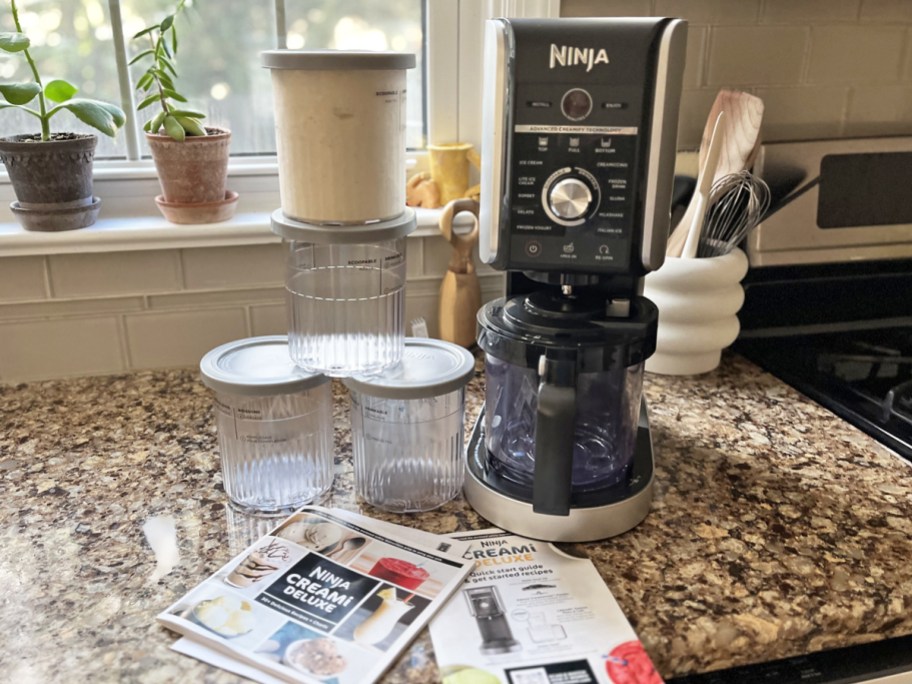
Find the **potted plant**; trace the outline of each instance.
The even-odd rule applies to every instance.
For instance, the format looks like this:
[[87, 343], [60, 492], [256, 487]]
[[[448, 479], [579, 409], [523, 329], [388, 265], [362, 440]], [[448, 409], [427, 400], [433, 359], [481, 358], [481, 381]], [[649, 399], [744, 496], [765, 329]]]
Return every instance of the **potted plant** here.
[[28, 62], [34, 81], [0, 85], [0, 109], [18, 109], [36, 117], [40, 124], [40, 133], [24, 134], [0, 138], [0, 160], [6, 166], [17, 200], [10, 205], [14, 214], [24, 229], [38, 231], [56, 231], [82, 228], [95, 223], [101, 201], [94, 196], [92, 171], [97, 136], [70, 132], [51, 132], [50, 120], [65, 109], [88, 125], [112, 137], [125, 122], [124, 112], [114, 105], [90, 99], [75, 98], [77, 87], [61, 78], [43, 83], [29, 50], [30, 40], [22, 31], [15, 0], [9, 0], [16, 32], [0, 32], [0, 49], [8, 53], [20, 53]]
[[134, 56], [130, 63], [148, 62], [148, 66], [137, 81], [136, 87], [143, 97], [137, 110], [153, 109], [157, 112], [143, 125], [159, 178], [162, 194], [154, 199], [165, 218], [174, 223], [207, 223], [226, 220], [234, 214], [238, 195], [227, 189], [227, 170], [229, 155], [230, 130], [219, 127], [207, 127], [201, 124], [206, 115], [186, 107], [187, 98], [179, 93], [175, 84], [178, 75], [174, 60], [178, 47], [178, 37], [175, 20], [184, 8], [186, 0], [179, 0], [174, 11], [157, 24], [145, 28], [133, 36], [134, 40], [150, 40], [150, 45]]

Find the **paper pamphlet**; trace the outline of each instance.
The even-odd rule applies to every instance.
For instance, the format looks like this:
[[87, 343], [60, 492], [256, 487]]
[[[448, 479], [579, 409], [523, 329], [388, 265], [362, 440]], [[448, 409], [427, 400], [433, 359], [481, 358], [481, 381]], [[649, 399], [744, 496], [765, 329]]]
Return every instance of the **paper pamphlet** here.
[[661, 684], [662, 680], [607, 586], [590, 560], [567, 555], [552, 545], [491, 529], [483, 531], [452, 534], [453, 538], [471, 543], [466, 555], [477, 566], [460, 589], [430, 623], [430, 633], [444, 684]]
[[457, 541], [333, 509], [305, 506], [159, 615], [157, 620], [185, 636], [177, 650], [200, 659], [262, 681], [312, 682], [322, 684], [358, 684], [376, 681], [472, 570], [472, 562], [462, 557], [465, 546]]

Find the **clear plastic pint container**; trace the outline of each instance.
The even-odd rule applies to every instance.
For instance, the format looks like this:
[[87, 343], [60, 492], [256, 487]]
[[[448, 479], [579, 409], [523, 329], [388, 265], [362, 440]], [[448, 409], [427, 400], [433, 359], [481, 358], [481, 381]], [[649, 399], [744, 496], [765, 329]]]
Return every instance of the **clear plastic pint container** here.
[[224, 486], [227, 495], [234, 504], [249, 512], [271, 512], [291, 509], [316, 501], [331, 488], [333, 480], [333, 426], [331, 384], [325, 376], [306, 372], [296, 367], [289, 357], [286, 336], [266, 336], [235, 341], [216, 348], [205, 355], [199, 364], [203, 382], [215, 392], [214, 407]]
[[462, 347], [438, 339], [410, 338], [405, 341], [405, 351], [399, 364], [377, 376], [360, 376], [343, 380], [351, 395], [351, 424], [356, 495], [364, 502], [384, 510], [398, 513], [426, 511], [441, 506], [459, 493], [464, 479], [463, 435], [464, 431], [465, 386], [474, 374], [474, 357]]
[[404, 309], [406, 269], [405, 236], [415, 228], [414, 212], [409, 210], [395, 220], [356, 227], [332, 228], [299, 223], [288, 219], [278, 211], [273, 216], [273, 230], [289, 239], [285, 282], [289, 332], [289, 353], [295, 363], [306, 370], [342, 378], [361, 373], [376, 373], [397, 363], [402, 356], [405, 330]]

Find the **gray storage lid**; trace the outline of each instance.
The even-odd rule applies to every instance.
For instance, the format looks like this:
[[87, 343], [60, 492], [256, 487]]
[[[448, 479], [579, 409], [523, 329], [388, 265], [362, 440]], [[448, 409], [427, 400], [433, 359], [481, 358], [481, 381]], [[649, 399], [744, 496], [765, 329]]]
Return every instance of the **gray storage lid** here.
[[276, 335], [243, 339], [227, 343], [208, 352], [199, 362], [203, 383], [215, 391], [230, 394], [249, 396], [269, 396], [300, 392], [330, 381], [327, 377], [320, 374], [310, 373], [296, 366], [289, 356], [287, 335]]
[[317, 70], [323, 71], [330, 70], [389, 70], [414, 68], [416, 64], [415, 54], [389, 51], [327, 50], [285, 50], [268, 50], [261, 53], [263, 67], [274, 69]]
[[415, 399], [441, 395], [464, 387], [474, 375], [475, 360], [472, 354], [460, 346], [441, 340], [426, 338], [406, 338], [404, 351], [400, 363], [376, 375], [359, 375], [344, 379], [343, 383], [351, 390], [371, 396], [394, 399]]
[[295, 241], [320, 244], [361, 244], [378, 242], [406, 236], [415, 230], [417, 225], [414, 209], [405, 207], [402, 214], [390, 220], [365, 223], [337, 225], [331, 224], [311, 224], [288, 218], [278, 209], [274, 211], [271, 217], [271, 224], [273, 232], [281, 236]]

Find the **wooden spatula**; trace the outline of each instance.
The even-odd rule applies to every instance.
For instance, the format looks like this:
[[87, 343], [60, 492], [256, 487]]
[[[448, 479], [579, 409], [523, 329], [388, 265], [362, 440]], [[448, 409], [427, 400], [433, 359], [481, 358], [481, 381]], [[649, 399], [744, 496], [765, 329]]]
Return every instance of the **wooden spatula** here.
[[[761, 98], [739, 91], [723, 89], [718, 94], [709, 113], [704, 130], [699, 153], [699, 174], [704, 169], [714, 128], [720, 112], [725, 112], [722, 125], [717, 134], [721, 133], [719, 159], [710, 185], [723, 176], [747, 169], [751, 166], [759, 150], [761, 125], [764, 107]], [[690, 227], [699, 208], [699, 199], [695, 193], [679, 223], [670, 236], [666, 252], [667, 256], [680, 256]]]
[[700, 236], [702, 232], [708, 206], [710, 193], [721, 153], [723, 136], [722, 131], [725, 121], [725, 111], [721, 110], [718, 115], [709, 144], [705, 162], [703, 163], [694, 193], [694, 197], [697, 201], [692, 214], [692, 220], [680, 256], [687, 258], [695, 258]]

